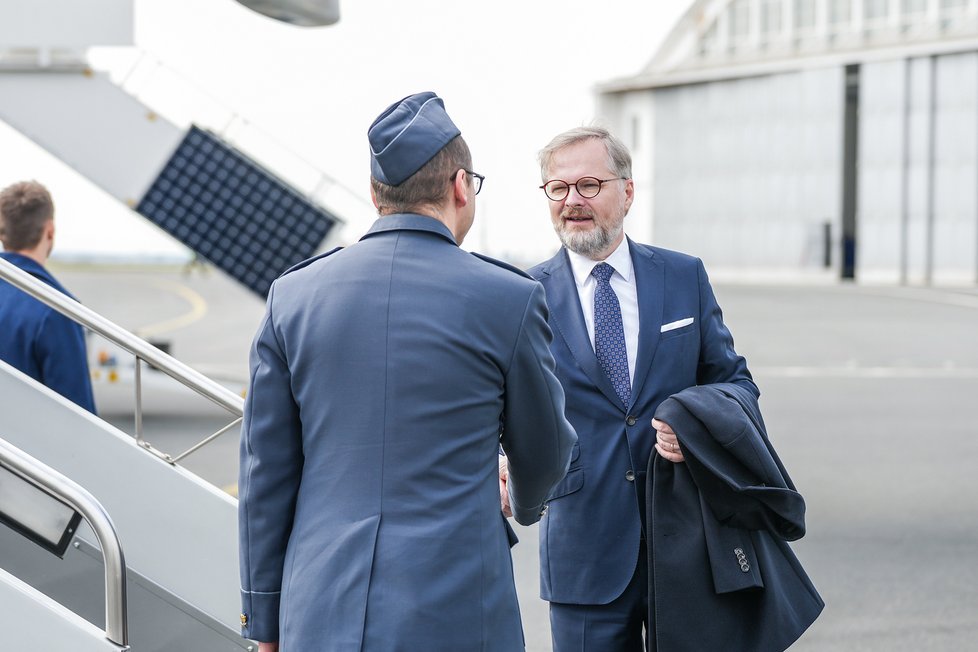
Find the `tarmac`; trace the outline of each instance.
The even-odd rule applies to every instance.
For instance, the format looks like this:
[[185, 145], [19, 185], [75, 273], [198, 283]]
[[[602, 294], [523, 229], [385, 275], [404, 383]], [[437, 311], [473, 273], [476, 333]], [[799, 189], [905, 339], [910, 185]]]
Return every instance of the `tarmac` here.
[[[822, 615], [790, 650], [797, 651], [912, 652], [972, 650], [978, 637], [978, 302], [978, 288], [914, 288], [860, 285], [852, 283], [793, 284], [782, 280], [776, 284], [717, 282], [715, 289], [727, 323], [762, 392], [761, 405], [772, 441], [807, 505], [807, 536], [791, 545], [827, 603]], [[248, 347], [264, 311], [263, 301], [217, 271], [207, 269], [54, 267], [55, 273], [82, 302], [121, 325], [169, 347], [172, 355], [237, 390], [246, 386]], [[149, 373], [144, 383], [145, 436], [159, 449], [176, 454], [226, 424], [231, 418]], [[538, 597], [537, 528], [519, 528], [521, 543], [512, 551], [522, 611], [528, 652], [551, 651], [547, 606]], [[116, 357], [96, 382], [96, 398], [101, 414], [127, 432], [133, 432], [132, 385], [126, 382], [126, 357], [93, 337], [92, 352]], [[237, 428], [187, 458], [186, 467], [233, 493], [237, 474]]]

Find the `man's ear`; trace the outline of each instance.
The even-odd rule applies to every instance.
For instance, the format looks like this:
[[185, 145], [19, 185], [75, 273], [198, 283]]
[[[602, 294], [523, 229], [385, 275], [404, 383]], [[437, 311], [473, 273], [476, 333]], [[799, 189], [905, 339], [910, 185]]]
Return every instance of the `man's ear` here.
[[633, 202], [634, 198], [634, 181], [631, 179], [627, 179], [625, 186], [625, 193], [624, 212], [626, 216]]
[[468, 186], [469, 182], [468, 175], [464, 170], [460, 168], [455, 175], [454, 188], [455, 202], [457, 207], [465, 207], [468, 203]]

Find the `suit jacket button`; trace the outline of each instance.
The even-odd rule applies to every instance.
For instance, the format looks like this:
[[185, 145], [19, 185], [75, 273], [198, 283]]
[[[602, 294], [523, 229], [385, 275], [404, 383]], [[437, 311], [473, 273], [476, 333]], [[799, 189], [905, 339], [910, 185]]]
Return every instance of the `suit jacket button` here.
[[625, 474], [625, 476], [626, 480], [630, 482], [634, 482], [635, 478], [635, 474], [632, 470], [628, 470]]
[[634, 415], [629, 415], [626, 420], [627, 425], [629, 426], [633, 426], [637, 423], [637, 419]]

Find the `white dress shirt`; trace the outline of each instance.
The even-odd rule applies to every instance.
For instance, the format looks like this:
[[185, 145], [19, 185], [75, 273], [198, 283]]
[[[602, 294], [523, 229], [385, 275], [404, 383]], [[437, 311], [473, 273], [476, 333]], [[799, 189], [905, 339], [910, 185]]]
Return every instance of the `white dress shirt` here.
[[639, 315], [633, 265], [629, 250], [627, 238], [623, 238], [619, 246], [603, 261], [595, 261], [571, 251], [567, 251], [578, 292], [585, 322], [592, 348], [594, 348], [594, 297], [597, 281], [591, 274], [592, 269], [601, 262], [607, 263], [614, 268], [615, 272], [610, 279], [610, 284], [618, 298], [621, 310], [630, 380], [634, 380], [639, 332]]

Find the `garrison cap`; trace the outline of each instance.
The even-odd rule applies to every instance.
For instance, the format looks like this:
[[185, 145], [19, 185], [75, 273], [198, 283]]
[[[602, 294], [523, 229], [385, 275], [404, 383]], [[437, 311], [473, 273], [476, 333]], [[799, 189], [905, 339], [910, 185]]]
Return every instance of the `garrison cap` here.
[[388, 107], [372, 124], [368, 130], [368, 138], [371, 150], [371, 173], [373, 178], [382, 183], [393, 186], [399, 186], [428, 162], [452, 140], [461, 133], [446, 112], [443, 100], [431, 91], [408, 96]]

